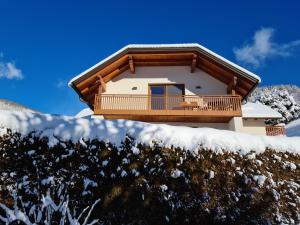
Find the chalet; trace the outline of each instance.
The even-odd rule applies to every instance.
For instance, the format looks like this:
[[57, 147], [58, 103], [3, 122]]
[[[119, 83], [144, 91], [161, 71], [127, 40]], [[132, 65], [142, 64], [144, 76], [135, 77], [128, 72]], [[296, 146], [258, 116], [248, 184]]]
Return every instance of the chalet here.
[[284, 127], [280, 126], [266, 127], [265, 120], [282, 118], [280, 114], [269, 108], [260, 104], [246, 103], [248, 97], [261, 81], [260, 77], [249, 71], [235, 64], [199, 44], [150, 44], [148, 45], [128, 45], [75, 77], [69, 82], [69, 86], [75, 90], [80, 98], [84, 102], [93, 110], [94, 116], [100, 116], [106, 119], [125, 119], [143, 121], [155, 123], [163, 123], [195, 127], [209, 127], [249, 133], [273, 135], [284, 134]]

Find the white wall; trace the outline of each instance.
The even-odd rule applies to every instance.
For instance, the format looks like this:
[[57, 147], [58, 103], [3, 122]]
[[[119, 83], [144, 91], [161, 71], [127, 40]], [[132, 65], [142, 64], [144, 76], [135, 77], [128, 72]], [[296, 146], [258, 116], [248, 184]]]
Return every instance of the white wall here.
[[242, 117], [233, 117], [228, 123], [228, 129], [232, 131], [243, 132], [243, 122]]
[[212, 128], [224, 130], [228, 130], [228, 124], [226, 123], [202, 123], [194, 122], [196, 123], [186, 122], [167, 122], [165, 123], [161, 122], [152, 122], [150, 123], [159, 124], [166, 124], [176, 126], [184, 126], [198, 128], [196, 127], [208, 128]]
[[[210, 95], [227, 94], [227, 86], [223, 83], [214, 78], [203, 71], [197, 68], [194, 73], [190, 73], [190, 66], [153, 66], [151, 67], [136, 67], [135, 73], [133, 74], [128, 70], [123, 73], [107, 83], [107, 90], [104, 94], [141, 94], [148, 95], [148, 83], [172, 83], [185, 84], [185, 94], [190, 95], [197, 94]], [[196, 89], [196, 86], [201, 86], [201, 89]], [[137, 90], [132, 90], [133, 87], [137, 87]]]
[[266, 132], [264, 119], [251, 119], [253, 118], [245, 119], [244, 117], [243, 122], [243, 131], [246, 133], [262, 135], [266, 135]]

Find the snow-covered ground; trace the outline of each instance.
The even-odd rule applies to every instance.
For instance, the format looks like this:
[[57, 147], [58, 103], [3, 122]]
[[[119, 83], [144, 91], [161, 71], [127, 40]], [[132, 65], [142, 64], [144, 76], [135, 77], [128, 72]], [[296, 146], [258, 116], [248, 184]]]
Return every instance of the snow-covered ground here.
[[59, 139], [66, 140], [80, 141], [82, 138], [87, 139], [92, 139], [97, 138], [114, 144], [118, 147], [127, 134], [135, 138], [136, 142], [150, 145], [154, 142], [167, 147], [178, 147], [192, 151], [197, 152], [200, 146], [204, 149], [209, 149], [215, 151], [224, 151], [239, 152], [243, 154], [253, 151], [258, 153], [264, 151], [268, 148], [277, 151], [286, 151], [300, 154], [300, 137], [273, 137], [261, 136], [207, 128], [194, 128], [146, 123], [134, 121], [122, 120], [113, 120], [113, 121], [89, 118], [79, 118], [64, 116], [58, 116], [26, 112], [0, 111], [0, 135], [5, 133], [7, 128], [25, 134], [34, 131], [40, 132], [42, 136], [49, 136], [49, 145], [54, 145]]
[[298, 120], [295, 120], [289, 123], [286, 127], [286, 132], [287, 136], [293, 137], [291, 136], [299, 136], [300, 138], [300, 119], [296, 119]]

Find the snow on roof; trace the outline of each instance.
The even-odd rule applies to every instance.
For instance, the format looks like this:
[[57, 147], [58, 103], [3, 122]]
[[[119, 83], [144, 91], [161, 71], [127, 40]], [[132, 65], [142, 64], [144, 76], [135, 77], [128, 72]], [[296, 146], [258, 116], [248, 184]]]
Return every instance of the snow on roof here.
[[193, 128], [181, 126], [173, 126], [162, 124], [155, 124], [125, 120], [107, 120], [91, 118], [79, 118], [64, 116], [57, 116], [24, 112], [9, 112], [0, 110], [0, 135], [5, 134], [8, 128], [13, 131], [17, 131], [24, 135], [32, 131], [38, 131], [42, 137], [45, 136], [49, 138], [49, 145], [51, 146], [59, 142], [58, 138], [61, 140], [68, 140], [79, 141], [83, 139], [91, 139], [98, 138], [99, 140], [108, 141], [119, 147], [127, 134], [135, 138], [135, 142], [153, 146], [153, 142], [166, 147], [178, 147], [182, 149], [196, 154], [201, 149], [206, 149], [221, 153], [224, 151], [234, 152], [242, 154], [246, 154], [252, 151], [259, 153], [263, 152], [267, 149], [272, 149], [276, 151], [296, 153], [300, 155], [300, 137], [286, 137], [282, 136], [272, 137], [248, 134], [209, 128]]
[[248, 102], [246, 104], [242, 105], [242, 112], [243, 118], [262, 118], [269, 119], [274, 118], [274, 119], [278, 118], [282, 118], [282, 115], [276, 111], [272, 109], [272, 108], [257, 102], [258, 103], [254, 103]]
[[298, 120], [295, 120], [286, 125], [286, 132], [287, 136], [300, 136], [300, 119], [296, 119]]
[[247, 74], [248, 78], [251, 78], [256, 80], [260, 83], [261, 82], [261, 78], [257, 75], [238, 65], [228, 60], [214, 52], [197, 43], [187, 43], [185, 44], [130, 44], [122, 48], [116, 52], [107, 57], [88, 69], [71, 79], [68, 84], [71, 88], [73, 82], [77, 80], [83, 76], [96, 68], [118, 56], [120, 54], [127, 51], [136, 49], [139, 50], [155, 50], [153, 49], [161, 50], [159, 49], [165, 50], [172, 49], [170, 50], [179, 49], [177, 50], [191, 48], [200, 51], [204, 52], [212, 56], [213, 56], [236, 69], [243, 72], [243, 73]]
[[81, 118], [91, 116], [95, 113], [89, 108], [86, 108], [82, 110], [75, 115], [76, 118]]

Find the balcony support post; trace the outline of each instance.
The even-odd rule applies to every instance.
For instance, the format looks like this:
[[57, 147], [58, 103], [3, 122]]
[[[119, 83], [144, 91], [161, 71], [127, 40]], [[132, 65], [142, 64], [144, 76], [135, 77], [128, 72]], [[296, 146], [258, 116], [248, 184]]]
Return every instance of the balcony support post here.
[[197, 55], [195, 54], [193, 54], [193, 57], [191, 67], [191, 73], [194, 73], [196, 67], [197, 59]]
[[129, 65], [131, 73], [134, 74], [135, 72], [135, 68], [133, 60], [133, 58], [130, 54], [129, 59]]
[[98, 88], [99, 94], [101, 94], [101, 93], [106, 91], [106, 84], [103, 79], [102, 76], [99, 75], [98, 78], [100, 82], [99, 89]]
[[234, 76], [230, 83], [228, 85], [227, 89], [227, 93], [230, 94], [234, 95], [236, 94], [236, 90], [235, 89], [237, 85], [237, 78], [238, 77]]

